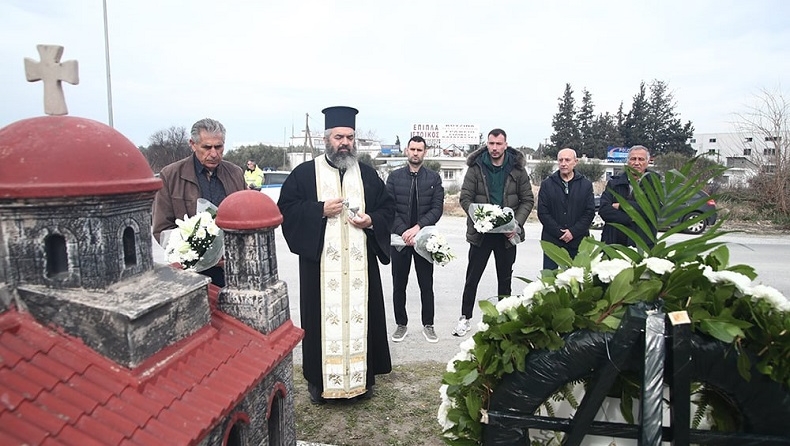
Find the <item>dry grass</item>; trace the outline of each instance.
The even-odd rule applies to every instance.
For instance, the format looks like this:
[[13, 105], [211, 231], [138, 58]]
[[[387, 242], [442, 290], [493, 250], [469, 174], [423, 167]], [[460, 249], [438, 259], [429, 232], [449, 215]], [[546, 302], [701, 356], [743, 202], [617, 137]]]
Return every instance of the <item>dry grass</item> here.
[[294, 375], [295, 389], [295, 404], [297, 440], [337, 445], [394, 446], [437, 446], [445, 444], [440, 438], [441, 430], [436, 418], [440, 400], [438, 391], [446, 365], [438, 362], [423, 362], [395, 366], [390, 374], [377, 377], [372, 399], [353, 402], [346, 401], [338, 402], [331, 401], [321, 405], [315, 405], [310, 402], [306, 382], [301, 373], [301, 367], [297, 365]]

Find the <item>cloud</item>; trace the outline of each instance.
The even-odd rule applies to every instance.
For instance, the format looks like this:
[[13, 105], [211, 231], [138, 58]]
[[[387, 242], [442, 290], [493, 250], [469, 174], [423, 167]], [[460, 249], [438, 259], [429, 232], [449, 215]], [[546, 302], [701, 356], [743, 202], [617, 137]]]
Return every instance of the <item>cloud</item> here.
[[[221, 120], [229, 128], [228, 140], [278, 142], [294, 128], [298, 133], [308, 112], [315, 130], [324, 124], [320, 110], [329, 105], [351, 105], [360, 109], [359, 127], [375, 132], [389, 144], [396, 134], [407, 135], [412, 122], [478, 123], [482, 132], [494, 127], [506, 128], [511, 144], [535, 147], [552, 133], [551, 122], [566, 83], [571, 83], [579, 103], [583, 88], [591, 92], [597, 113], [615, 113], [621, 101], [627, 111], [641, 81], [664, 80], [674, 94], [681, 120], [692, 120], [698, 132], [728, 131], [731, 114], [761, 88], [775, 86], [790, 69], [790, 34], [784, 22], [790, 8], [781, 1], [665, 2], [649, 4], [621, 1], [608, 2], [436, 1], [387, 2], [296, 0], [284, 2], [182, 0], [165, 2], [141, 0], [134, 2], [108, 2], [109, 35], [114, 125], [138, 145], [145, 145], [150, 134], [173, 125], [187, 126], [206, 115]], [[102, 2], [13, 0], [0, 3], [0, 99], [15, 106], [0, 110], [0, 125], [41, 113], [42, 86], [25, 83], [22, 67], [23, 57], [37, 58], [36, 43], [55, 43], [65, 46], [64, 59], [80, 60], [80, 86], [64, 86], [71, 114], [108, 122]]]

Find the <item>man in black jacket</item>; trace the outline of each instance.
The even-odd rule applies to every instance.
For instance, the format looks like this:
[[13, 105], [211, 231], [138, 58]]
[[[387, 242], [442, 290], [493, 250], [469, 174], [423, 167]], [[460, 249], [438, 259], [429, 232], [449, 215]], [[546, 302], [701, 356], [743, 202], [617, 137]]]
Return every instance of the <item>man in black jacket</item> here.
[[438, 173], [423, 167], [423, 162], [427, 149], [425, 140], [420, 136], [414, 136], [409, 140], [406, 152], [409, 164], [390, 173], [386, 183], [387, 189], [395, 201], [396, 209], [392, 233], [401, 236], [407, 246], [399, 250], [391, 246], [393, 286], [393, 304], [397, 327], [392, 337], [393, 342], [401, 342], [407, 334], [406, 290], [412, 257], [414, 264], [421, 295], [421, 315], [424, 336], [431, 343], [439, 342], [433, 326], [434, 318], [433, 265], [414, 251], [415, 238], [420, 229], [437, 223], [443, 212], [444, 191], [441, 178]]
[[[538, 197], [537, 212], [538, 218], [543, 226], [541, 240], [548, 241], [555, 245], [564, 248], [573, 259], [577, 255], [580, 242], [585, 237], [589, 235], [589, 228], [595, 214], [595, 208], [592, 182], [580, 173], [575, 171], [577, 160], [576, 151], [570, 148], [564, 148], [557, 153], [558, 170], [542, 181]], [[543, 269], [555, 269], [559, 266], [544, 253]]]
[[[658, 230], [653, 225], [649, 228], [652, 234], [652, 238], [641, 230], [626, 213], [621, 207], [613, 192], [623, 197], [636, 209], [642, 214], [642, 210], [634, 198], [627, 172], [619, 176], [612, 177], [607, 184], [606, 189], [602, 195], [600, 201], [599, 214], [606, 223], [602, 230], [601, 241], [610, 244], [620, 244], [630, 246], [636, 245], [625, 233], [614, 227], [611, 223], [619, 223], [635, 231], [648, 246], [652, 248]], [[635, 175], [640, 187], [643, 187], [641, 181], [649, 175], [659, 175], [647, 169], [650, 158], [649, 150], [643, 145], [637, 145], [630, 148], [628, 153], [627, 166], [631, 168], [630, 172]]]

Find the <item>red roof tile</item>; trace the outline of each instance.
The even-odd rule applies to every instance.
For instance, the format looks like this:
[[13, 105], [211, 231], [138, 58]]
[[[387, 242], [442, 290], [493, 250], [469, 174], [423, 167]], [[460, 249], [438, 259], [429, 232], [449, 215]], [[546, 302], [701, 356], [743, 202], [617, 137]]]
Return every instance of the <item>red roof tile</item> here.
[[24, 418], [21, 412], [14, 412], [4, 411], [0, 413], [0, 432], [4, 433], [8, 435], [12, 435], [23, 440], [22, 443], [39, 444], [50, 434], [30, 420]]
[[264, 335], [216, 309], [217, 287], [209, 286], [209, 301], [212, 307], [211, 323], [191, 336], [165, 348], [134, 369], [127, 369], [98, 354], [79, 340], [41, 325], [29, 315], [12, 308], [0, 314], [0, 444], [11, 443], [97, 445], [101, 444], [150, 445], [188, 444], [197, 442], [227, 416], [282, 358], [298, 344], [304, 334], [289, 321], [272, 334]]
[[10, 433], [0, 430], [0, 444], [7, 445], [12, 445], [21, 444], [22, 440], [17, 437], [12, 436]]
[[108, 444], [110, 440], [97, 437], [92, 433], [89, 436], [86, 432], [75, 426], [67, 425], [58, 436], [57, 439], [68, 445], [79, 446], [104, 446]]

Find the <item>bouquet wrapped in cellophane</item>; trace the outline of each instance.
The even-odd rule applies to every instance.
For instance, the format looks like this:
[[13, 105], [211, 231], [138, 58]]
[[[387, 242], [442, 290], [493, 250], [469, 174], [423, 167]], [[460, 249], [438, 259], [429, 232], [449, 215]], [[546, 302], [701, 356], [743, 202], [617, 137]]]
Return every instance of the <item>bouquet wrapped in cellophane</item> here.
[[471, 203], [468, 210], [469, 215], [473, 221], [475, 230], [481, 233], [506, 233], [515, 232], [519, 233], [509, 240], [514, 246], [522, 241], [520, 235], [521, 229], [517, 221], [514, 217], [514, 211], [508, 207], [503, 208], [495, 204], [485, 203]]
[[[419, 231], [415, 237], [415, 242], [414, 249], [420, 256], [433, 263], [444, 266], [455, 258], [444, 236], [441, 234], [436, 226], [426, 226]], [[391, 245], [399, 251], [407, 245], [399, 235], [391, 234]]]
[[197, 213], [191, 217], [185, 215], [183, 219], [176, 219], [177, 229], [163, 231], [161, 236], [167, 262], [180, 264], [184, 269], [200, 272], [208, 269], [216, 265], [222, 257], [224, 252], [224, 245], [223, 232], [214, 222], [216, 215], [216, 206], [201, 197], [197, 203]]

